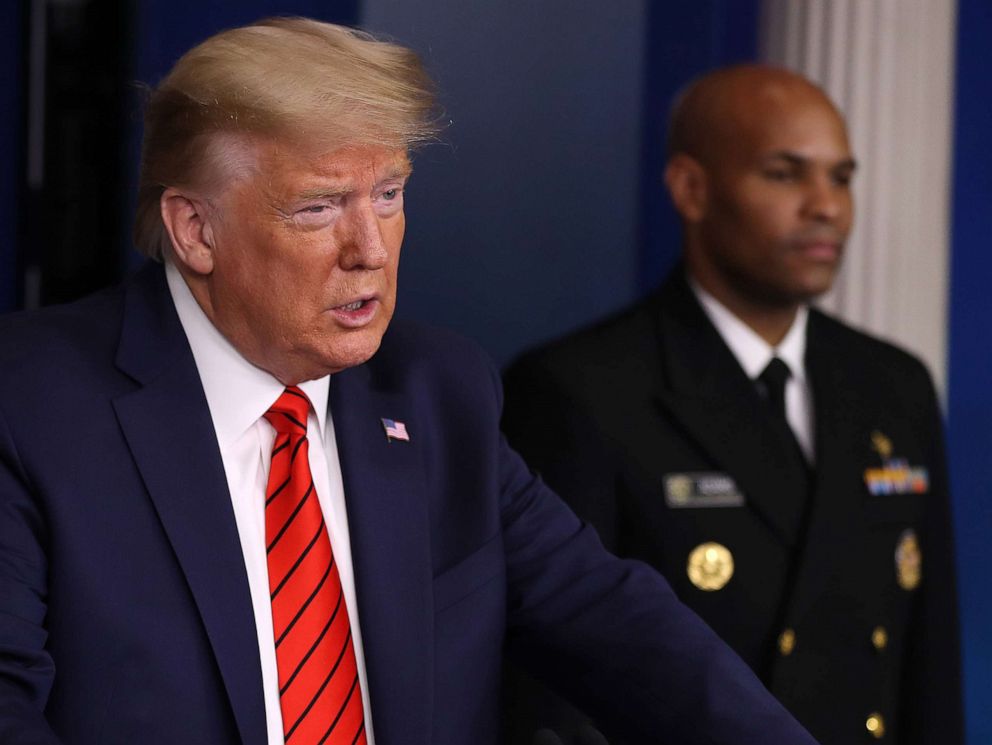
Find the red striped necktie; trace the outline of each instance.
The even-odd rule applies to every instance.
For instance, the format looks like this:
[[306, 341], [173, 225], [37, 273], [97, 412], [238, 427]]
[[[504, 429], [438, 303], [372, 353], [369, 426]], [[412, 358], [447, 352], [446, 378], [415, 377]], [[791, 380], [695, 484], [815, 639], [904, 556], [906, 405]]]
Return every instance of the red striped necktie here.
[[287, 388], [264, 416], [276, 431], [267, 488], [265, 512], [267, 561], [284, 737], [287, 745], [353, 745], [366, 742], [362, 699], [346, 602], [308, 462], [307, 419], [311, 403], [297, 386]]

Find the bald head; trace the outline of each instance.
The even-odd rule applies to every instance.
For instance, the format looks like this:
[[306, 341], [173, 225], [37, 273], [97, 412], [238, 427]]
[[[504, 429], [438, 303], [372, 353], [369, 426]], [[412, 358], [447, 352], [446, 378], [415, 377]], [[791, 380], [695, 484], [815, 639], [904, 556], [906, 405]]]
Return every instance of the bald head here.
[[696, 80], [679, 97], [672, 111], [665, 181], [682, 220], [685, 263], [693, 279], [741, 318], [773, 314], [779, 318], [778, 328], [786, 328], [795, 308], [831, 288], [853, 218], [850, 182], [854, 168], [843, 117], [821, 89], [796, 73], [768, 66], [747, 65], [721, 69]]
[[767, 65], [748, 64], [723, 68], [706, 74], [694, 80], [680, 92], [671, 111], [667, 144], [668, 156], [684, 153], [704, 162], [718, 159], [725, 145], [744, 130], [763, 129], [770, 118], [786, 114], [797, 105], [821, 107], [830, 111], [842, 122], [841, 116], [825, 93], [809, 80], [789, 70]]

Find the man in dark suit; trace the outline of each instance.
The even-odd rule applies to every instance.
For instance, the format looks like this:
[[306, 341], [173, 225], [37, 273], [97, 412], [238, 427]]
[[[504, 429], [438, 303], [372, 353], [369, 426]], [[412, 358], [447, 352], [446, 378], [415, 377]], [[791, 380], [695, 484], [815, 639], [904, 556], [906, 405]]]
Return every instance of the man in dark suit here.
[[711, 73], [691, 85], [673, 108], [665, 181], [683, 225], [683, 260], [655, 294], [618, 316], [523, 357], [506, 374], [505, 430], [511, 443], [619, 555], [646, 560], [665, 575], [681, 599], [700, 614], [749, 664], [807, 728], [824, 743], [889, 742], [954, 744], [963, 740], [950, 506], [938, 406], [930, 378], [920, 361], [901, 350], [852, 329], [807, 305], [833, 282], [853, 216], [850, 182], [855, 167], [841, 116], [820, 89], [795, 74], [765, 66], [741, 66]]
[[814, 742], [743, 664], [645, 565], [615, 559], [506, 445], [499, 432], [500, 385], [486, 357], [461, 338], [407, 324], [392, 325], [409, 148], [433, 136], [431, 86], [414, 54], [346, 28], [291, 18], [225, 31], [187, 53], [153, 93], [147, 111], [136, 240], [153, 259], [127, 285], [64, 307], [6, 318], [0, 325], [0, 737], [5, 744], [95, 743], [328, 743], [431, 744], [496, 742], [501, 653], [505, 648], [639, 742], [808, 744]]

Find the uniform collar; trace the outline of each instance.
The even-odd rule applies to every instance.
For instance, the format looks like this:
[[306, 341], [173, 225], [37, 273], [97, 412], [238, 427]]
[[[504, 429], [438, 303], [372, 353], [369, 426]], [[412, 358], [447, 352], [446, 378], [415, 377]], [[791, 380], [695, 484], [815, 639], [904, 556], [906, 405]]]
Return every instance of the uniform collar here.
[[687, 277], [688, 282], [704, 311], [749, 378], [756, 379], [775, 356], [787, 364], [795, 380], [799, 382], [805, 381], [805, 358], [808, 309], [805, 305], [800, 306], [789, 330], [778, 346], [772, 347], [752, 329], [703, 288], [691, 277]]

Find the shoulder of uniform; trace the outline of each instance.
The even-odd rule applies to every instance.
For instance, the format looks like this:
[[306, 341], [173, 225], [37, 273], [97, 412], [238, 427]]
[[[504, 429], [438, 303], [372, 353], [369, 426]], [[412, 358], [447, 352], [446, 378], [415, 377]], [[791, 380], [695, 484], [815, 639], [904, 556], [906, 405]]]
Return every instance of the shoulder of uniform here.
[[926, 380], [928, 384], [932, 377], [924, 362], [916, 355], [895, 343], [884, 340], [869, 333], [856, 329], [837, 318], [820, 310], [811, 309], [809, 335], [813, 344], [821, 344], [829, 349], [830, 353], [842, 355], [849, 364], [859, 364], [875, 370], [886, 370], [890, 374], [897, 373], [901, 375]]
[[647, 343], [654, 347], [656, 328], [652, 310], [646, 300], [524, 352], [509, 365], [506, 374], [510, 376], [538, 370], [570, 376], [572, 372], [579, 368], [589, 371], [604, 369], [614, 370], [617, 364], [638, 354], [638, 348]]

